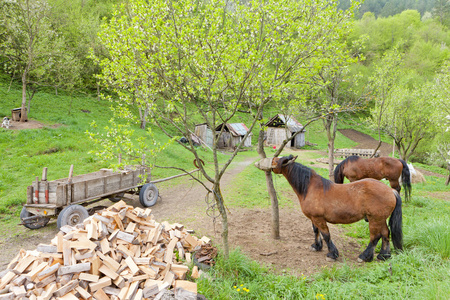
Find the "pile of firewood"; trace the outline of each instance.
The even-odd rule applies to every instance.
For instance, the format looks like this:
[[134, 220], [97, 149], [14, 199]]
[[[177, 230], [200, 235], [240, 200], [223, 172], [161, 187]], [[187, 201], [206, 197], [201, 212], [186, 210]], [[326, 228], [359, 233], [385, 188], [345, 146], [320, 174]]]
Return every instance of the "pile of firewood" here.
[[199, 250], [195, 252], [195, 257], [194, 262], [195, 262], [201, 266], [204, 265], [207, 269], [215, 264], [215, 260], [214, 260], [217, 255], [217, 248], [212, 246], [210, 243], [206, 243], [208, 244], [203, 244]]
[[[52, 299], [118, 299], [122, 300], [141, 299], [158, 299], [171, 287], [176, 292], [179, 288], [196, 295], [197, 289], [196, 283], [185, 280], [189, 269], [182, 261], [189, 263], [191, 259], [191, 253], [201, 249], [202, 245], [210, 243], [210, 239], [206, 237], [199, 239], [192, 235], [180, 224], [159, 223], [154, 220], [150, 209], [134, 208], [121, 201], [91, 216], [75, 227], [64, 226], [49, 245], [39, 245], [35, 251], [21, 251], [0, 275], [0, 299], [19, 299], [23, 298], [45, 300]], [[195, 266], [190, 277], [195, 278], [199, 276], [198, 270]]]

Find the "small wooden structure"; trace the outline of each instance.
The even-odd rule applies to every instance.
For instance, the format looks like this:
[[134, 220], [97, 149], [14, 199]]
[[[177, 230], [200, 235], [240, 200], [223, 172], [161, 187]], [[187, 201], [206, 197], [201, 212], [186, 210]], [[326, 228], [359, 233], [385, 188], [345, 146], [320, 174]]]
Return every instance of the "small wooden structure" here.
[[[15, 108], [11, 110], [11, 120], [14, 121], [20, 121], [21, 115], [21, 108]], [[26, 107], [25, 110], [27, 109]]]
[[[222, 135], [218, 141], [218, 148], [233, 148], [237, 146], [243, 139], [249, 130], [244, 123], [224, 123], [216, 127], [216, 136], [223, 129]], [[252, 145], [251, 141], [252, 133], [250, 133], [245, 140], [243, 146], [246, 147], [251, 147]]]
[[285, 139], [290, 137], [297, 132], [301, 131], [291, 142], [291, 143], [286, 145], [286, 147], [295, 148], [300, 148], [305, 146], [305, 133], [301, 124], [291, 116], [287, 116], [282, 114], [277, 114], [268, 121], [265, 125], [267, 127], [265, 143], [267, 145], [281, 145]]
[[[373, 149], [335, 149], [334, 156], [337, 157], [342, 157], [346, 158], [350, 156], [359, 156], [367, 158], [369, 158], [373, 155], [375, 150]], [[375, 157], [379, 157], [380, 155], [380, 150], [377, 150], [377, 152], [374, 156]]]
[[211, 148], [213, 147], [213, 140], [214, 136], [213, 132], [208, 126], [206, 123], [201, 123], [203, 124], [198, 124], [195, 126], [194, 135], [200, 139], [201, 139], [202, 142]]

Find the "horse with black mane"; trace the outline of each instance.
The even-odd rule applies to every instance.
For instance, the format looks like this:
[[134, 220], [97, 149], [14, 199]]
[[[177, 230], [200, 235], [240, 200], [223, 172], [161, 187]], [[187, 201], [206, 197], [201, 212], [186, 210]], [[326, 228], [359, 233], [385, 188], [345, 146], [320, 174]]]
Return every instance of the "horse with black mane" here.
[[405, 199], [407, 202], [410, 198], [411, 192], [411, 181], [409, 168], [404, 160], [388, 157], [380, 157], [365, 159], [358, 156], [350, 156], [338, 164], [334, 171], [334, 179], [335, 183], [343, 183], [346, 176], [351, 182], [365, 178], [371, 178], [379, 180], [384, 178], [388, 180], [392, 188], [397, 190], [400, 194], [401, 189], [399, 181], [400, 175], [405, 192]]
[[[340, 254], [331, 239], [327, 223], [340, 224], [354, 223], [366, 217], [369, 221], [370, 241], [364, 252], [359, 255], [358, 261], [368, 262], [373, 260], [374, 250], [380, 238], [383, 240], [381, 250], [377, 258], [383, 260], [391, 256], [389, 239], [391, 231], [394, 248], [402, 250], [402, 203], [399, 193], [379, 181], [372, 179], [366, 179], [346, 184], [336, 184], [318, 175], [314, 170], [294, 162], [297, 157], [289, 156], [290, 157], [273, 158], [271, 162], [272, 171], [277, 174], [283, 174], [290, 184], [297, 195], [303, 212], [312, 222], [316, 241], [311, 245], [311, 250], [318, 251], [322, 250], [322, 240], [320, 233], [328, 246], [327, 260], [335, 261]], [[389, 217], [390, 232], [386, 221]]]

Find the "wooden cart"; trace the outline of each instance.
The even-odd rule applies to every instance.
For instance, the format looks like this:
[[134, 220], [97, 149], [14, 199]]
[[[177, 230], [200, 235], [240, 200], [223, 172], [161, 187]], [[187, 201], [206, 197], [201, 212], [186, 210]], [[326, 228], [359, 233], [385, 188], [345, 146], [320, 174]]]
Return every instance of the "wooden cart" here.
[[27, 188], [27, 201], [21, 212], [20, 217], [24, 226], [31, 229], [37, 229], [46, 225], [51, 217], [57, 217], [57, 227], [59, 228], [65, 225], [75, 225], [82, 222], [90, 214], [85, 207], [86, 206], [104, 199], [108, 199], [114, 202], [120, 201], [124, 197], [125, 193], [139, 194], [140, 203], [145, 207], [153, 206], [157, 201], [159, 192], [155, 185], [150, 182], [150, 173], [143, 167], [136, 167], [115, 172], [110, 169], [102, 169], [96, 172], [72, 177], [73, 171], [73, 166], [71, 166], [68, 178], [60, 179], [52, 181], [47, 181], [47, 168], [44, 168], [41, 181], [37, 176], [35, 182]]

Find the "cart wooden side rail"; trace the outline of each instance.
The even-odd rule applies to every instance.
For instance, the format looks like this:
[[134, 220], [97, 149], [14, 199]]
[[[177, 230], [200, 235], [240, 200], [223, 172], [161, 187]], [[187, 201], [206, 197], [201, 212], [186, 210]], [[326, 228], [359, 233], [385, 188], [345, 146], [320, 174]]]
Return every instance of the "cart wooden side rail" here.
[[51, 181], [50, 182], [45, 179], [40, 181], [38, 179], [31, 185], [27, 187], [27, 203], [25, 206], [30, 213], [37, 214], [41, 214], [41, 210], [45, 209], [47, 214], [54, 215], [57, 209], [67, 205], [84, 203], [91, 200], [107, 198], [112, 195], [119, 194], [137, 188], [141, 188], [144, 184], [149, 182], [150, 175], [144, 181], [143, 177], [146, 173], [144, 168], [138, 168], [134, 170], [119, 171], [115, 172], [110, 169], [102, 169], [99, 171], [87, 174]]
[[31, 185], [27, 187], [27, 200], [20, 215], [23, 225], [31, 229], [35, 229], [40, 228], [46, 225], [51, 217], [58, 217], [57, 224], [58, 228], [67, 224], [74, 225], [84, 220], [89, 214], [85, 206], [107, 198], [114, 202], [121, 200], [125, 193], [139, 194], [139, 199], [142, 205], [146, 207], [154, 205], [158, 197], [158, 191], [155, 185], [150, 182], [150, 173], [147, 168], [140, 166], [118, 171], [114, 171], [111, 169], [102, 169], [99, 171], [83, 175], [73, 176], [73, 164], [69, 173], [69, 177], [52, 181], [47, 181], [47, 168], [44, 168], [41, 181], [37, 176], [35, 181]]

